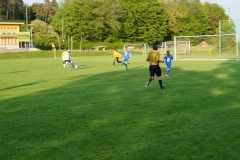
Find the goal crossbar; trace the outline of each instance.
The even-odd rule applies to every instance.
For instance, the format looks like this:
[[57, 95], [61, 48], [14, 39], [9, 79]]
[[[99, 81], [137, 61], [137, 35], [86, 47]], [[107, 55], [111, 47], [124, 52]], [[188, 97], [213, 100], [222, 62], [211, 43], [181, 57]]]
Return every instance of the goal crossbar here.
[[176, 49], [177, 45], [177, 38], [190, 38], [205, 37], [219, 37], [219, 55], [221, 52], [221, 37], [224, 36], [236, 36], [236, 58], [237, 62], [239, 58], [238, 57], [238, 34], [220, 34], [218, 35], [203, 35], [187, 36], [174, 36], [174, 59], [177, 60], [177, 47]]

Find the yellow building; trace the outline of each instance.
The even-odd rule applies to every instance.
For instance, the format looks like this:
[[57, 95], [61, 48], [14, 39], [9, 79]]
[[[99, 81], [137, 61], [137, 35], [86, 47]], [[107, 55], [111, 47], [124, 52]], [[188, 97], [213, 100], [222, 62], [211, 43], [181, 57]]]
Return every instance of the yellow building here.
[[24, 24], [24, 21], [20, 20], [0, 20], [0, 49], [18, 49], [19, 47], [19, 43], [18, 36], [17, 36], [20, 31], [20, 25]]

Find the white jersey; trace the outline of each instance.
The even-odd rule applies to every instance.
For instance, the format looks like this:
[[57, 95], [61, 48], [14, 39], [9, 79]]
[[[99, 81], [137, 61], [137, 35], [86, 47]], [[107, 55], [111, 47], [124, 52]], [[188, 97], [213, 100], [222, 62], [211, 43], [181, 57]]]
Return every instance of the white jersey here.
[[69, 60], [69, 55], [70, 57], [69, 52], [65, 51], [62, 53], [62, 59], [63, 61], [68, 60]]

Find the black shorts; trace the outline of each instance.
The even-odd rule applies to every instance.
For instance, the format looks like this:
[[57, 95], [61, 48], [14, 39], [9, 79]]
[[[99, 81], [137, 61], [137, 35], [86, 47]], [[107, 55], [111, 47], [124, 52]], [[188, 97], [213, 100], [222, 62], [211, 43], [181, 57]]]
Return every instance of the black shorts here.
[[149, 67], [150, 77], [154, 77], [155, 73], [156, 75], [157, 76], [161, 76], [161, 69], [159, 65], [150, 65]]

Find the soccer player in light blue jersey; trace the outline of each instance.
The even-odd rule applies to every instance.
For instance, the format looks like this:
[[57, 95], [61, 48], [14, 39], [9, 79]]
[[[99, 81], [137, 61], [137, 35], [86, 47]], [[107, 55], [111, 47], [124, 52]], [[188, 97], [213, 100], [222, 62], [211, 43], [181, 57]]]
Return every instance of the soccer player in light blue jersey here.
[[123, 64], [125, 67], [127, 71], [128, 69], [128, 64], [127, 66], [130, 56], [131, 58], [131, 55], [130, 51], [126, 48], [124, 48], [124, 51], [122, 53], [124, 61]]
[[168, 55], [164, 56], [165, 63], [167, 68], [166, 69], [166, 77], [169, 78], [170, 71], [171, 67], [172, 59], [173, 61], [173, 57], [174, 56], [170, 55], [170, 51], [168, 49], [167, 54]]

